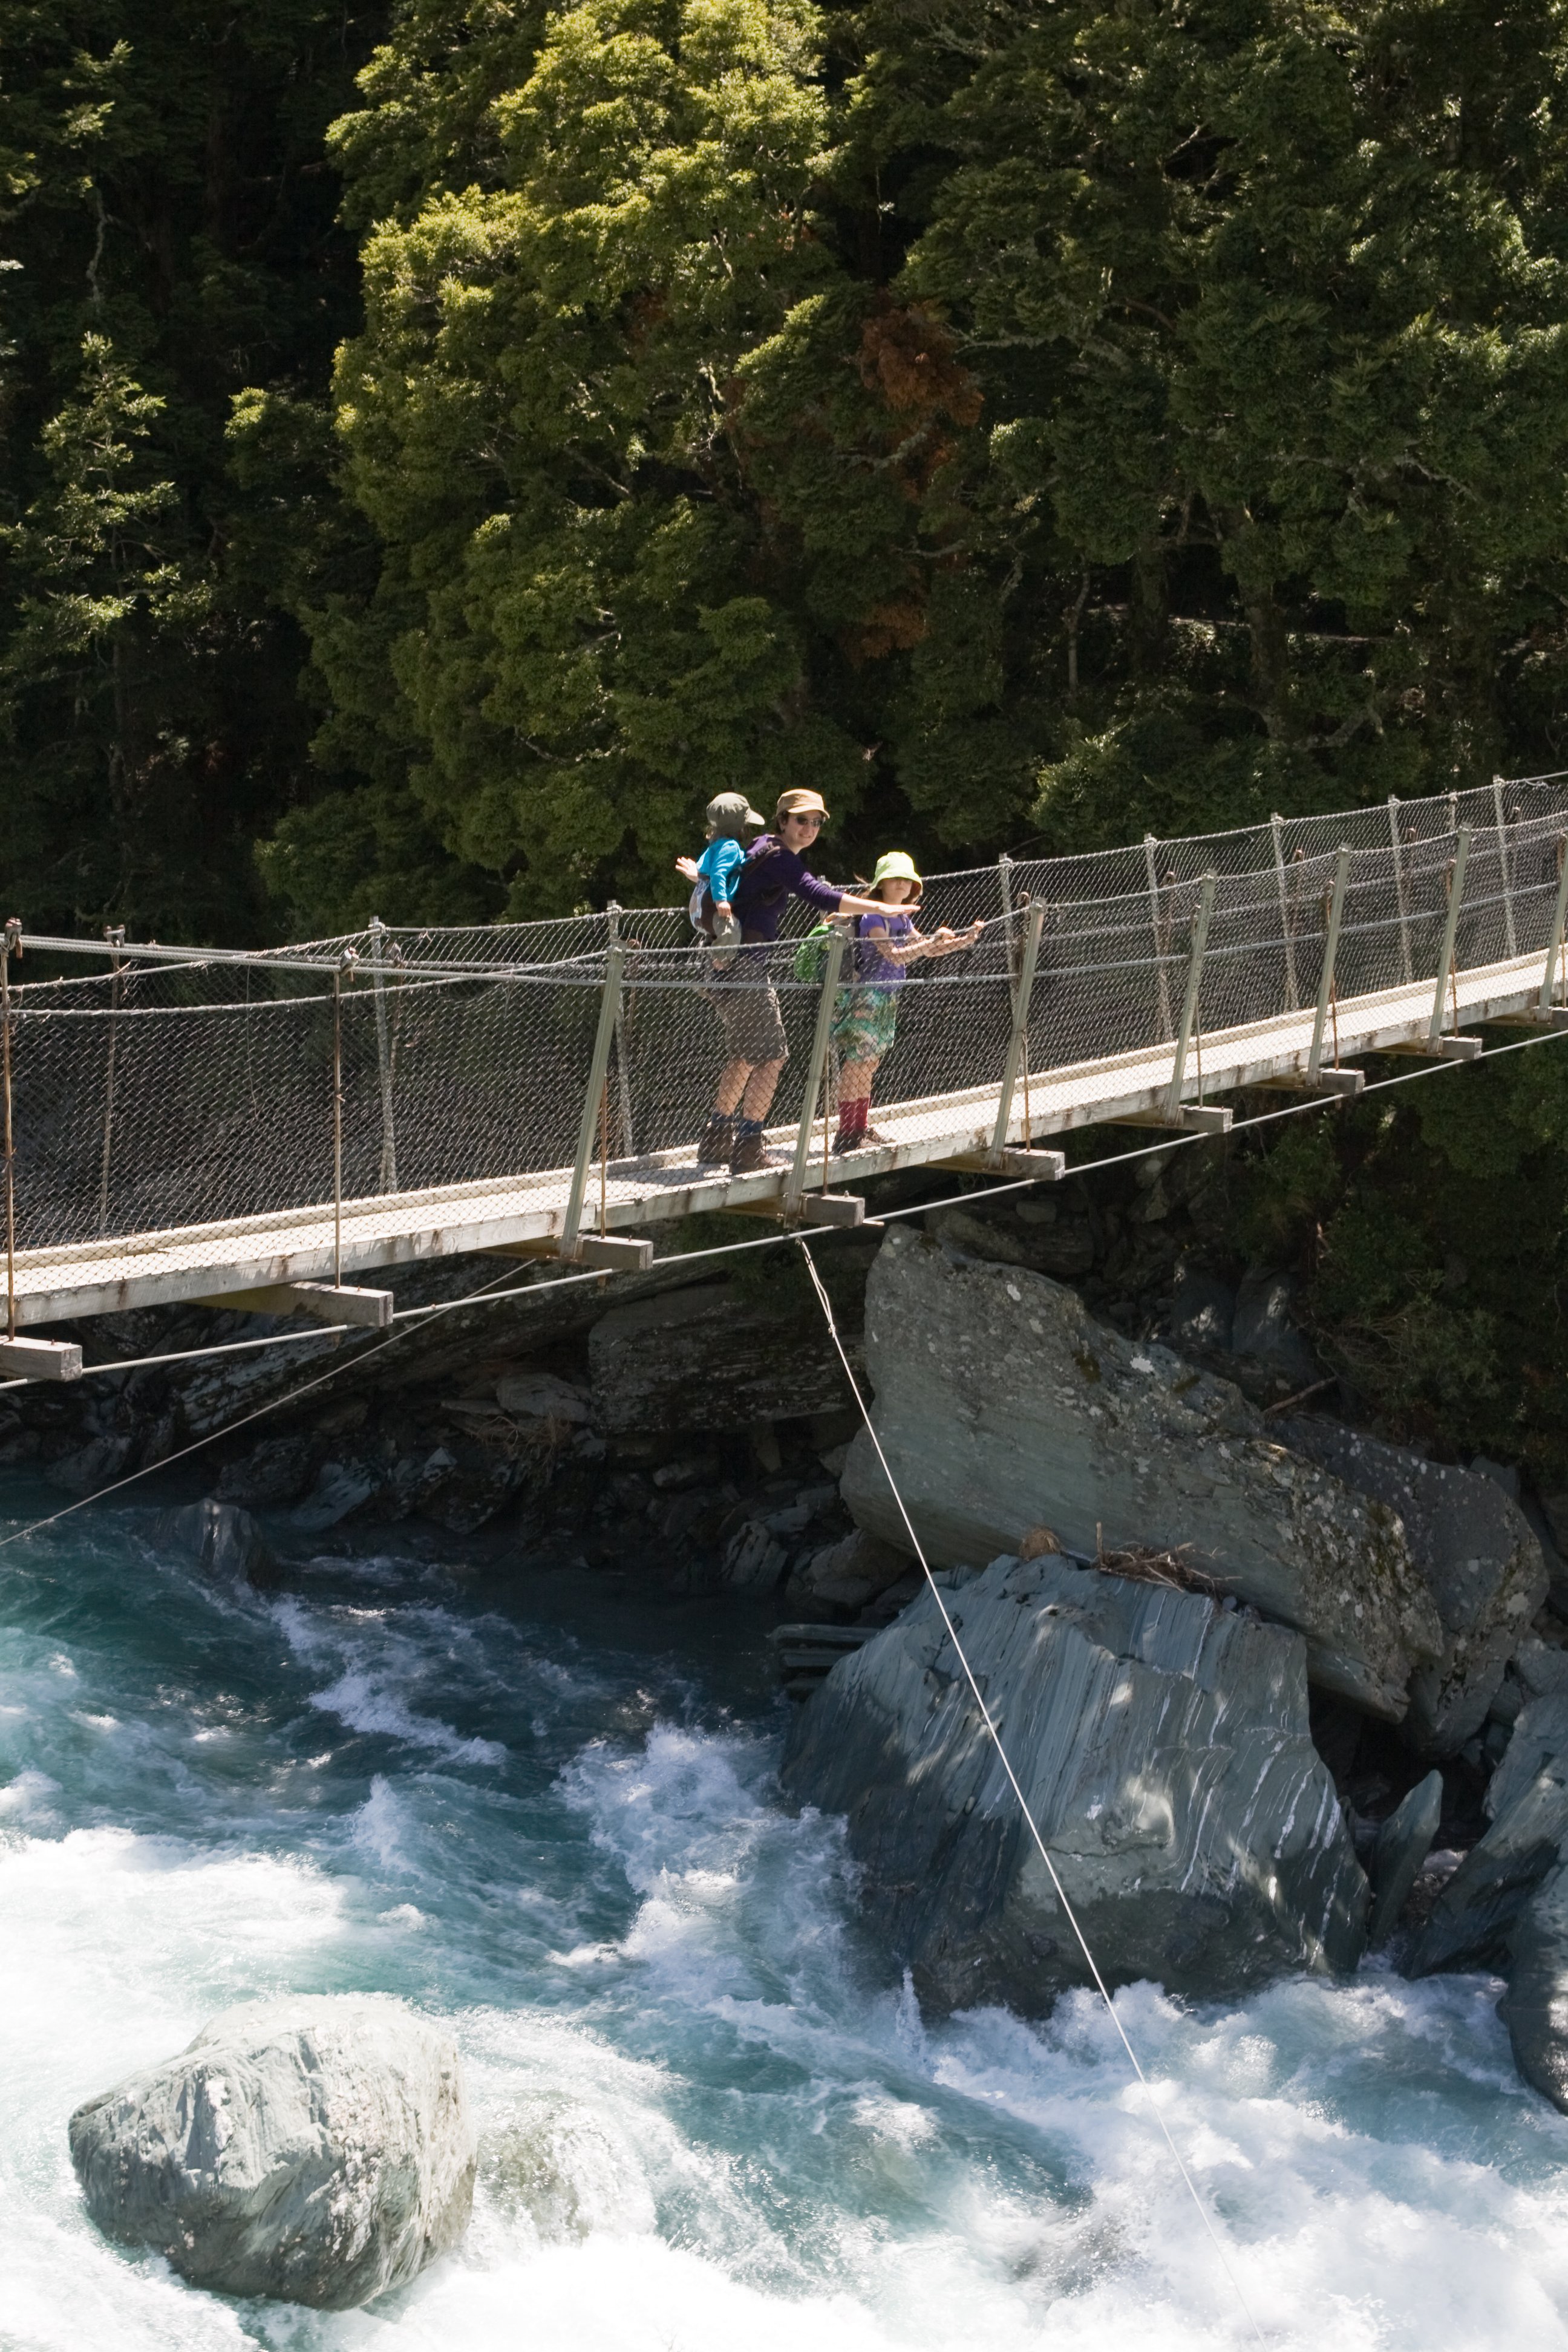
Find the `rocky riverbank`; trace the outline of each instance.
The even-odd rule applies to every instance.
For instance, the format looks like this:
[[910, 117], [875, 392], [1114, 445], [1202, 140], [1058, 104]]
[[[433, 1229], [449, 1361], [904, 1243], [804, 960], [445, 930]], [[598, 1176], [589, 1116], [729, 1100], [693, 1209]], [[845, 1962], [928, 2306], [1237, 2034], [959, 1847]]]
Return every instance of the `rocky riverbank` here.
[[[982, 1688], [1026, 1749], [1026, 1786], [1110, 1974], [1154, 1976], [1194, 1995], [1247, 1986], [1281, 1969], [1351, 1967], [1371, 1936], [1408, 1968], [1511, 1967], [1508, 2013], [1523, 2068], [1555, 2098], [1568, 2079], [1563, 1882], [1568, 1848], [1568, 1621], [1552, 1512], [1501, 1465], [1435, 1463], [1346, 1422], [1355, 1406], [1292, 1323], [1289, 1277], [1224, 1258], [1221, 1150], [1205, 1146], [1057, 1191], [958, 1202], [934, 1171], [886, 1187], [871, 1205], [916, 1214], [814, 1244], [906, 1505], [981, 1657]], [[1037, 2011], [1083, 1973], [1070, 1928], [1024, 1844], [895, 1503], [858, 1421], [795, 1251], [700, 1255], [752, 1232], [731, 1218], [694, 1221], [654, 1273], [549, 1288], [558, 1268], [474, 1260], [397, 1271], [397, 1301], [443, 1309], [388, 1346], [380, 1335], [135, 1369], [68, 1391], [15, 1390], [0, 1400], [0, 1460], [33, 1462], [64, 1495], [84, 1494], [210, 1439], [177, 1475], [205, 1499], [167, 1510], [158, 1532], [216, 1575], [278, 1576], [277, 1559], [406, 1522], [437, 1544], [480, 1539], [489, 1559], [766, 1601], [786, 1686], [804, 1699], [785, 1771], [797, 1796], [845, 1813], [889, 1947], [942, 2002], [992, 1996]], [[81, 1331], [89, 1360], [159, 1354], [268, 1331], [254, 1318], [184, 1308], [118, 1318]]]

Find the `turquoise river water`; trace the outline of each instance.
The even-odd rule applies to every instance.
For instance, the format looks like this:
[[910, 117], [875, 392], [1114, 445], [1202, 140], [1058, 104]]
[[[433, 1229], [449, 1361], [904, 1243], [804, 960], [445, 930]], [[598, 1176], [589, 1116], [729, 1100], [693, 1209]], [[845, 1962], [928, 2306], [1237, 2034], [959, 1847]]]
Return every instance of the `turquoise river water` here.
[[[584, 1580], [479, 1578], [405, 1552], [321, 1558], [269, 1597], [211, 1590], [156, 1554], [145, 1510], [83, 1515], [0, 1555], [0, 2344], [6, 2352], [893, 2352], [893, 2347], [1182, 2352], [1254, 2342], [1095, 2000], [1078, 1996], [1033, 2025], [996, 2010], [928, 2020], [858, 1925], [838, 1828], [782, 1803], [773, 1779], [784, 1717], [754, 1662], [761, 1642], [732, 1604], [634, 1602]], [[1146, 1984], [1117, 2000], [1273, 2347], [1568, 2349], [1568, 2125], [1516, 2081], [1489, 1979], [1409, 1984], [1373, 1966], [1352, 1983], [1285, 1982], [1243, 2004], [1184, 2010]], [[216, 2298], [100, 2240], [85, 2219], [65, 2148], [71, 2107], [130, 2069], [178, 2050], [217, 2007], [276, 1990], [387, 1990], [448, 2021], [461, 2045], [483, 2135], [475, 2220], [461, 2252], [366, 2311], [332, 2315]], [[47, 1499], [31, 1480], [0, 1483], [0, 1536]]]

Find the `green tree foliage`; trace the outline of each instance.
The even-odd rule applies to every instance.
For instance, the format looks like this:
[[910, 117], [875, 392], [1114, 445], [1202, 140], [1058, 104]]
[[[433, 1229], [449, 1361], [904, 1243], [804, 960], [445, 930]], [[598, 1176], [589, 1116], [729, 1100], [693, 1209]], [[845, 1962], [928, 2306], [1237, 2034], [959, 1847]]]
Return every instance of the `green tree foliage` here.
[[1563, 660], [1564, 6], [1529, 0], [1497, 25], [1469, 0], [1395, 0], [1360, 10], [1266, 0], [1022, 6], [995, 0], [886, 0], [813, 10], [801, 0], [603, 0], [405, 7], [335, 137], [366, 259], [366, 330], [341, 355], [337, 400], [345, 488], [380, 542], [375, 588], [310, 620], [334, 701], [333, 753], [370, 779], [360, 799], [289, 821], [268, 867], [304, 898], [354, 842], [413, 828], [517, 910], [667, 889], [668, 860], [716, 785], [812, 780], [864, 819], [840, 855], [900, 828], [930, 855], [981, 855], [1030, 833], [1060, 848], [1444, 786], [1553, 756]]
[[307, 644], [279, 601], [308, 572], [363, 568], [369, 531], [343, 510], [321, 461], [329, 437], [272, 435], [241, 486], [226, 436], [234, 395], [256, 382], [323, 406], [333, 346], [357, 319], [353, 244], [333, 221], [339, 189], [323, 151], [325, 127], [344, 104], [379, 23], [314, 0], [62, 0], [49, 9], [0, 0], [0, 207], [5, 217], [4, 447], [0, 455], [0, 877], [34, 927], [67, 930], [110, 920], [195, 939], [254, 934], [266, 919], [250, 847], [307, 782], [311, 715], [300, 692]]

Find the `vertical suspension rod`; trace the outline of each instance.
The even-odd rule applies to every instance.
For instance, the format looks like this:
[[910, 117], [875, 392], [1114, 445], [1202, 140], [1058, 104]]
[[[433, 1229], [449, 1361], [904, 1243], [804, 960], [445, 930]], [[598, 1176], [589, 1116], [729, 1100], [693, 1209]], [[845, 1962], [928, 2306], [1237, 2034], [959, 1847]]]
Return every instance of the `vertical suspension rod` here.
[[396, 1193], [398, 1185], [393, 1087], [384, 971], [387, 935], [386, 928], [378, 916], [372, 916], [369, 922], [374, 957], [374, 981], [379, 1083], [381, 1100], [383, 1133], [379, 1188], [383, 1193]]
[[1396, 795], [1390, 794], [1388, 801], [1388, 816], [1394, 878], [1400, 934], [1401, 966], [1404, 980], [1408, 983], [1414, 977], [1409, 934], [1409, 914], [1403, 865], [1402, 847], [1398, 821], [1399, 803]]
[[1308, 1083], [1317, 1085], [1321, 1068], [1325, 1029], [1334, 982], [1335, 965], [1352, 855], [1349, 845], [1342, 845], [1337, 854], [1320, 975], [1313, 1034], [1308, 1062]]
[[1502, 795], [1503, 778], [1493, 774], [1492, 793], [1496, 818], [1498, 857], [1502, 893], [1507, 954], [1511, 958], [1518, 952], [1512, 891], [1512, 872]]
[[16, 1243], [12, 1054], [9, 969], [12, 953], [20, 954], [21, 923], [17, 918], [9, 919], [0, 938], [0, 1076], [4, 1098], [4, 1154], [6, 1270], [6, 1337], [13, 1341], [16, 1339], [16, 1309], [15, 1268]]
[[576, 1155], [561, 1232], [560, 1256], [573, 1258], [577, 1248], [587, 1176], [593, 1153], [601, 1101], [620, 1003], [624, 950], [617, 942], [607, 950], [597, 1025], [583, 1107]]
[[1436, 981], [1432, 1015], [1429, 1026], [1429, 1042], [1436, 1044], [1444, 1032], [1444, 998], [1453, 963], [1472, 829], [1467, 825], [1458, 828], [1456, 848], [1449, 882], [1449, 894], [1442, 951]]
[[1203, 877], [1192, 930], [1184, 996], [1172, 1076], [1166, 1098], [1166, 1116], [1173, 1124], [1180, 1119], [1185, 1063], [1196, 1017], [1201, 979], [1209, 928], [1217, 888], [1217, 877], [1213, 871]]
[[[785, 1215], [798, 1215], [805, 1191], [813, 1121], [826, 1066], [835, 1000], [838, 988], [846, 942], [841, 933], [835, 931], [827, 943], [824, 973], [800, 1121], [796, 1135], [793, 1162], [784, 1191], [784, 1204]], [[829, 1116], [825, 1105], [825, 1119]]]
[[1006, 1148], [1012, 1105], [1019, 1071], [1020, 1058], [1027, 1070], [1029, 1011], [1047, 906], [1042, 900], [1030, 906], [1025, 931], [1021, 968], [1014, 995], [1012, 1022], [991, 1149], [993, 1157], [998, 1159]]
[[332, 1087], [333, 1115], [334, 1286], [342, 1287], [342, 971], [333, 973], [333, 1046]]
[[1568, 919], [1568, 835], [1558, 836], [1556, 847], [1560, 876], [1552, 929], [1544, 961], [1538, 1009], [1543, 1016], [1552, 1010], [1555, 989], [1555, 966]]
[[1278, 813], [1269, 818], [1278, 887], [1286, 980], [1286, 1010], [1296, 1011], [1299, 1003], [1292, 909], [1282, 848], [1283, 819]]
[[1172, 1034], [1172, 1017], [1168, 978], [1164, 967], [1163, 925], [1162, 920], [1161, 888], [1158, 878], [1155, 852], [1157, 845], [1156, 836], [1146, 833], [1143, 843], [1151, 914], [1162, 1034], [1168, 1038]]

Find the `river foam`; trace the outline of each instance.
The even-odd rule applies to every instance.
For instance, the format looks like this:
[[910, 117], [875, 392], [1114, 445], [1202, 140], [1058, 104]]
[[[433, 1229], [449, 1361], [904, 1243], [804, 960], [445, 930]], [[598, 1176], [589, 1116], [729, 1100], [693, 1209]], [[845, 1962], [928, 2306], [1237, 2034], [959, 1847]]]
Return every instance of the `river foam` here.
[[[996, 2010], [929, 2020], [858, 1924], [839, 1825], [777, 1800], [777, 1709], [732, 1704], [694, 1662], [689, 1611], [651, 1651], [647, 1637], [566, 1630], [541, 1584], [478, 1598], [402, 1558], [323, 1562], [285, 1600], [215, 1595], [155, 1555], [132, 1512], [5, 1554], [0, 1570], [0, 2326], [3, 2352], [206, 2352], [244, 2345], [305, 2352], [904, 2352], [905, 2347], [1205, 2352], [1255, 2341], [1097, 2000], [1077, 1995], [1033, 2025]], [[1489, 2352], [1504, 2345], [1568, 2352], [1568, 2125], [1518, 2083], [1489, 1979], [1412, 1984], [1372, 1967], [1348, 1985], [1290, 1980], [1247, 2001], [1194, 2012], [1145, 1984], [1116, 2000], [1268, 2341], [1284, 2352]], [[461, 2253], [364, 2313], [319, 2315], [193, 2292], [154, 2260], [110, 2248], [86, 2222], [64, 2146], [70, 2107], [124, 2072], [179, 2048], [220, 2005], [255, 1993], [388, 1989], [448, 2019], [462, 2045], [483, 2137], [474, 2224]]]

